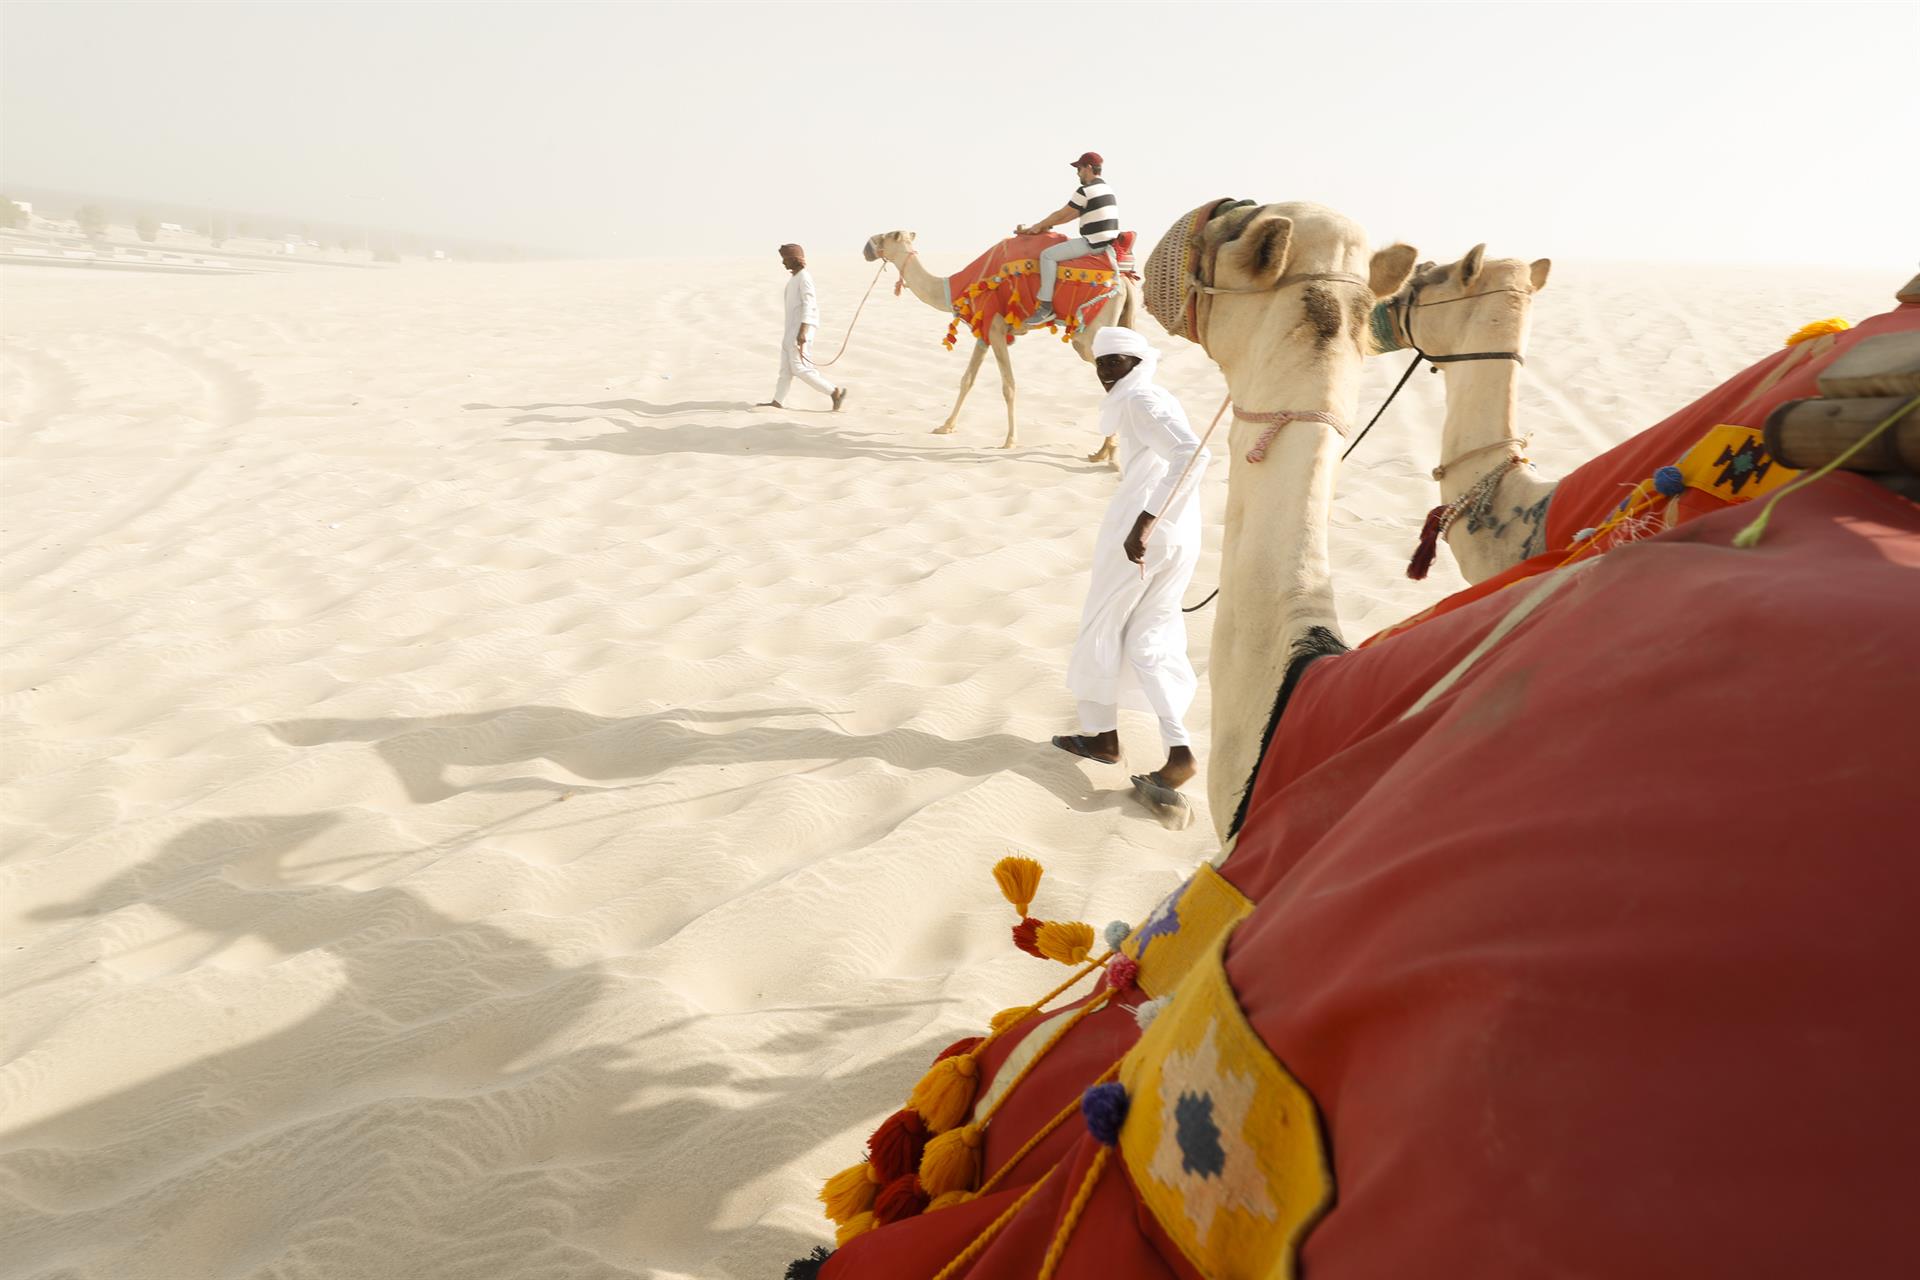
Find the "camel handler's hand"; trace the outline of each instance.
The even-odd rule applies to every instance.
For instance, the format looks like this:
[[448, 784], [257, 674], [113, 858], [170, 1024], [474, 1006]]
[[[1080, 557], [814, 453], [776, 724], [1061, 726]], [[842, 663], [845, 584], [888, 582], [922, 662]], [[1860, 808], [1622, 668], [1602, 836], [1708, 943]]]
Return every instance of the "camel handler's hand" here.
[[1138, 516], [1131, 531], [1125, 541], [1124, 550], [1129, 560], [1137, 565], [1143, 565], [1146, 540], [1157, 518], [1143, 510]]

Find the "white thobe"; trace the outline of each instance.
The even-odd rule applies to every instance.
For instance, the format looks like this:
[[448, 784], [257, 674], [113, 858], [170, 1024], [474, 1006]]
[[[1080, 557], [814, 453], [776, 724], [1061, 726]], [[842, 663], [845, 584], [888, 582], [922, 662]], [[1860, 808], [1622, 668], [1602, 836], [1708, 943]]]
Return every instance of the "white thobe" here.
[[792, 275], [785, 290], [785, 322], [781, 347], [781, 363], [773, 400], [783, 403], [795, 377], [807, 386], [831, 396], [835, 388], [832, 383], [820, 374], [811, 361], [811, 342], [802, 350], [796, 350], [796, 341], [802, 325], [811, 325], [817, 331], [819, 324], [817, 293], [810, 271], [804, 269]]
[[[1080, 704], [1082, 731], [1091, 734], [1115, 730], [1119, 705], [1150, 711], [1159, 719], [1164, 742], [1170, 747], [1188, 743], [1182, 720], [1197, 690], [1197, 679], [1187, 656], [1182, 600], [1199, 558], [1202, 529], [1199, 489], [1209, 455], [1196, 438], [1176, 396], [1151, 382], [1156, 360], [1146, 360], [1117, 385], [1102, 404], [1101, 430], [1116, 437], [1124, 473], [1095, 538], [1093, 569], [1079, 634], [1068, 665], [1068, 685]], [[1147, 539], [1144, 567], [1127, 559], [1124, 542], [1143, 510], [1158, 517]]]

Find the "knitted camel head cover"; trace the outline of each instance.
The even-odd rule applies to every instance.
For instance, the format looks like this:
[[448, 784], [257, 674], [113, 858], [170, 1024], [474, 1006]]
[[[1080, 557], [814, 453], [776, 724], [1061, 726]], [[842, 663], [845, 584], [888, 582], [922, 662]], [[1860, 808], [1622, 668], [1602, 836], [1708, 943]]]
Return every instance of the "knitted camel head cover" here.
[[1196, 294], [1191, 285], [1200, 271], [1204, 231], [1211, 220], [1233, 209], [1250, 205], [1254, 202], [1227, 198], [1210, 201], [1178, 219], [1157, 243], [1146, 263], [1143, 293], [1146, 308], [1168, 333], [1198, 342], [1198, 316], [1195, 308]]

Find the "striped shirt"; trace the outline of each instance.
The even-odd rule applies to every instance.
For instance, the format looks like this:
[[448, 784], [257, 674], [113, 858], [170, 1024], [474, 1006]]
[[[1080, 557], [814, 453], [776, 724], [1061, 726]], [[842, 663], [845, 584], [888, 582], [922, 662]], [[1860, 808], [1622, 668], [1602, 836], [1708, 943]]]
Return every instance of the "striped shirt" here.
[[1102, 178], [1096, 176], [1092, 181], [1077, 188], [1068, 205], [1080, 211], [1078, 233], [1096, 247], [1106, 246], [1120, 234], [1119, 212], [1116, 197]]

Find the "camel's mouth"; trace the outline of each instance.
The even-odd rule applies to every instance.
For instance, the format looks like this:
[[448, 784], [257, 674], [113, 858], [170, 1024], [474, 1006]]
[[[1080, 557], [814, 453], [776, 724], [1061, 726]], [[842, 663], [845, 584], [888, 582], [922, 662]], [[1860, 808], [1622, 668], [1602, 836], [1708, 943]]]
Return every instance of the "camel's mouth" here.
[[863, 248], [863, 256], [866, 261], [871, 262], [876, 260], [877, 252], [872, 238], [869, 238]]

